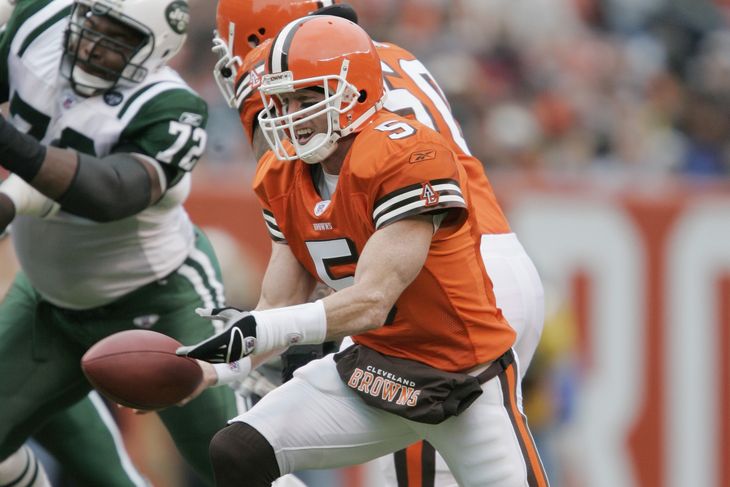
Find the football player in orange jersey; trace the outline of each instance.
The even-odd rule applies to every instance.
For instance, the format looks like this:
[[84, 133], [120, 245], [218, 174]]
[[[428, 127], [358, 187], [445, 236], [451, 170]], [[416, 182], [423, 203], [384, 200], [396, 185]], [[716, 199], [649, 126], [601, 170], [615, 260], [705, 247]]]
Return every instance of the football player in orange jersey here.
[[[517, 334], [514, 350], [520, 362], [522, 376], [527, 370], [540, 338], [544, 319], [543, 289], [534, 265], [511, 231], [495, 200], [493, 192], [480, 161], [473, 157], [450, 110], [448, 102], [436, 81], [420, 61], [408, 51], [394, 44], [375, 42], [381, 61], [386, 92], [385, 109], [413, 118], [442, 134], [459, 157], [466, 170], [476, 218], [476, 229], [481, 235], [480, 251], [491, 279], [498, 305]], [[258, 159], [269, 148], [258, 126], [257, 115], [264, 107], [256, 89], [262, 73], [271, 37], [287, 23], [301, 16], [313, 14], [339, 15], [357, 22], [357, 15], [350, 5], [338, 1], [318, 2], [307, 0], [219, 0], [217, 14], [217, 38], [214, 49], [221, 57], [214, 73], [227, 103], [239, 110], [242, 124]], [[443, 459], [426, 443], [398, 453], [391, 459], [383, 459], [384, 472], [390, 485], [408, 487], [432, 484], [436, 487], [454, 486], [455, 481], [446, 468]], [[515, 258], [502, 259], [506, 253]]]
[[[547, 481], [519, 403], [520, 372], [511, 348], [516, 335], [498, 307], [480, 251], [481, 240], [464, 168], [447, 140], [424, 125], [381, 109], [384, 96], [380, 59], [368, 35], [354, 23], [333, 16], [305, 17], [288, 24], [273, 40], [259, 89], [267, 107], [257, 118], [272, 151], [259, 162], [254, 187], [274, 243], [257, 310], [250, 313], [229, 309], [202, 312], [214, 319], [225, 319], [226, 330], [212, 339], [180, 349], [178, 353], [214, 363], [230, 362], [298, 344], [314, 344], [351, 335], [354, 345], [337, 354], [313, 361], [296, 371], [293, 379], [275, 390], [217, 434], [210, 446], [218, 486], [263, 486], [291, 471], [362, 463], [426, 438], [444, 457], [460, 486], [547, 486]], [[313, 303], [305, 303], [316, 281], [325, 283], [337, 292]], [[508, 268], [515, 257], [505, 250], [503, 258]]]

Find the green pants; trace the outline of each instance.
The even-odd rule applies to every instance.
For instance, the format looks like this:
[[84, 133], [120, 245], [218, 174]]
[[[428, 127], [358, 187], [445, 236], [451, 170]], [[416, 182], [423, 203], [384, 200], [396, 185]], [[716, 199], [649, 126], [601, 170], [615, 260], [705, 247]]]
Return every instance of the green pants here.
[[74, 485], [85, 486], [125, 487], [147, 487], [149, 483], [132, 464], [125, 449], [120, 433], [109, 410], [99, 395], [94, 391], [76, 404], [52, 416], [39, 430], [34, 433], [33, 438], [55, 457], [61, 466], [66, 477], [73, 480]]
[[[209, 243], [202, 234], [197, 234], [196, 245], [209, 259], [210, 266], [200, 266], [200, 258], [190, 259], [177, 271], [165, 278], [147, 285], [108, 305], [90, 310], [76, 311], [62, 309], [42, 300], [22, 272], [18, 275], [0, 307], [0, 433], [0, 460], [19, 448], [47, 419], [81, 400], [91, 389], [80, 368], [80, 360], [84, 352], [97, 341], [113, 333], [141, 326], [166, 334], [185, 344], [195, 343], [214, 333], [212, 322], [199, 317], [193, 312], [197, 307], [222, 305], [219, 267]], [[234, 393], [229, 388], [214, 388], [207, 391], [184, 407], [171, 407], [158, 413], [183, 456], [198, 473], [212, 484], [213, 478], [208, 456], [208, 445], [211, 438], [236, 412]], [[215, 271], [212, 276], [206, 269]]]

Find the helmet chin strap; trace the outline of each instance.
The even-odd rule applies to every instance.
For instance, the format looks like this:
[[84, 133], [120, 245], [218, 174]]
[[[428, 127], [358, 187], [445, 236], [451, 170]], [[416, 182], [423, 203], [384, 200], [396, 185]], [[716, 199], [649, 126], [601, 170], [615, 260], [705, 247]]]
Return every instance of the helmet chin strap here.
[[310, 153], [300, 157], [302, 161], [308, 164], [315, 164], [324, 160], [332, 154], [336, 150], [338, 145], [339, 135], [334, 133], [329, 136], [324, 133], [317, 133], [303, 146], [301, 147], [305, 153], [307, 146], [318, 147]]
[[74, 66], [70, 77], [73, 83], [73, 89], [79, 94], [87, 97], [92, 96], [102, 91], [112, 87], [114, 83], [97, 76], [89, 74], [78, 66]]

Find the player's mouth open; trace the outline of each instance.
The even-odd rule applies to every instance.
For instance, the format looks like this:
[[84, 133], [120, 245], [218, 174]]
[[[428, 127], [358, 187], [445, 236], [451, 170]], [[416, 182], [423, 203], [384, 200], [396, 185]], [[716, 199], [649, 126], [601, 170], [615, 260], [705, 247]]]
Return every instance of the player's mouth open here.
[[297, 141], [300, 145], [304, 145], [310, 140], [314, 133], [313, 129], [305, 128], [300, 129], [296, 130], [296, 135]]

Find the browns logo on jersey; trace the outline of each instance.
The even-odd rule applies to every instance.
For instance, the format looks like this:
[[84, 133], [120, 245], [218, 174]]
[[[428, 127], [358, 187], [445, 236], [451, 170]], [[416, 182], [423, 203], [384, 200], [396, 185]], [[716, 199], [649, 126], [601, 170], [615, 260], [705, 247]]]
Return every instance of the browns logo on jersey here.
[[[418, 123], [383, 110], [371, 119], [357, 136], [342, 166], [336, 191], [329, 202], [322, 200], [312, 181], [312, 166], [299, 162], [281, 162], [270, 153], [260, 160], [253, 187], [263, 206], [266, 224], [273, 239], [286, 242], [301, 264], [317, 279], [336, 290], [352, 285], [357, 260], [367, 241], [377, 229], [407, 217], [442, 210], [448, 213], [435, 235], [424, 267], [415, 280], [400, 296], [386, 326], [352, 337], [355, 341], [388, 355], [416, 360], [447, 371], [464, 370], [496, 358], [512, 345], [515, 335], [499, 311], [478, 251], [479, 242], [473, 235], [467, 202], [470, 196], [465, 184], [467, 175], [445, 138]], [[421, 160], [412, 164], [413, 154], [426, 154]]]

